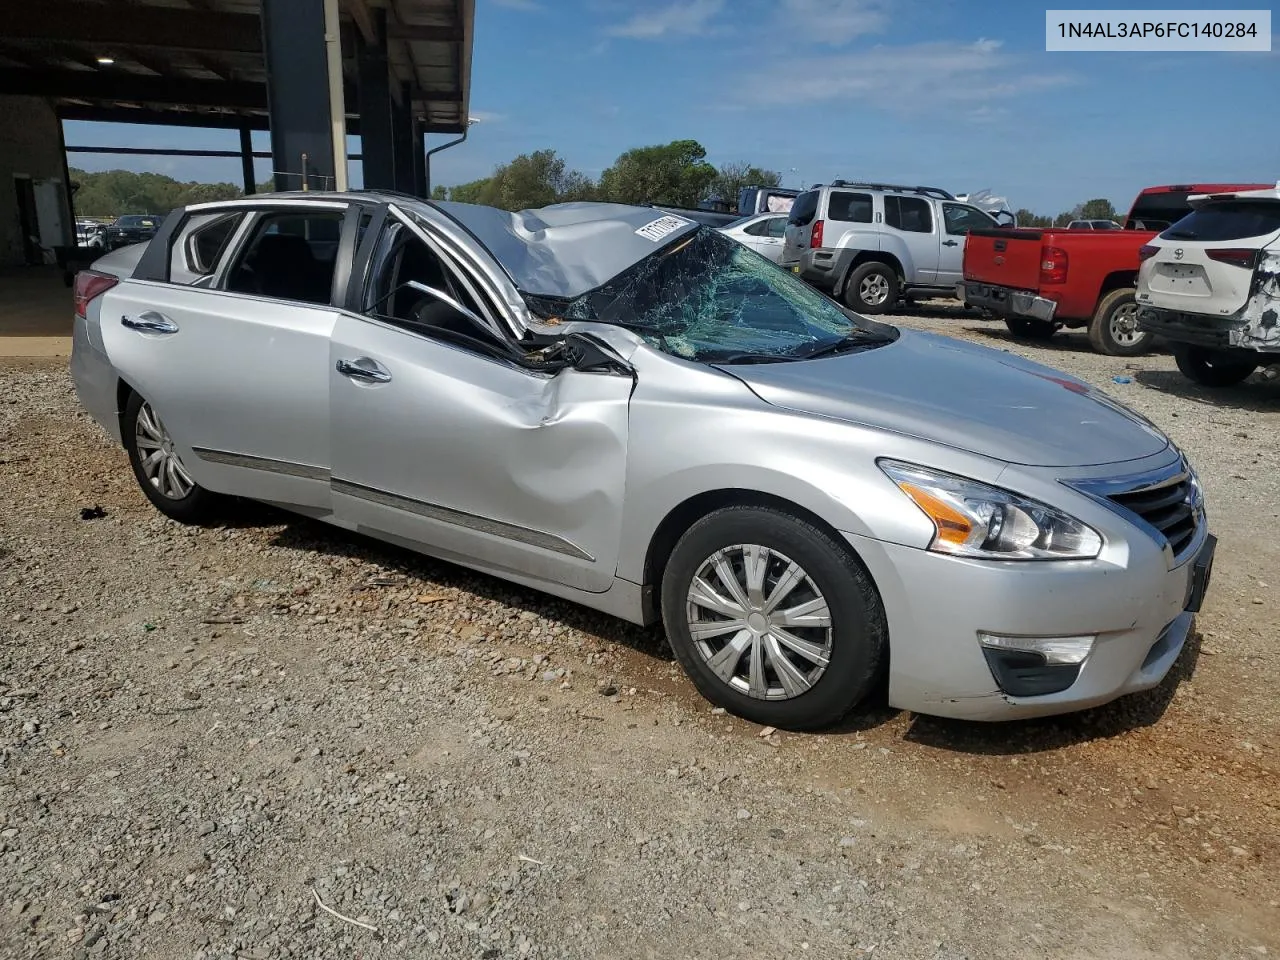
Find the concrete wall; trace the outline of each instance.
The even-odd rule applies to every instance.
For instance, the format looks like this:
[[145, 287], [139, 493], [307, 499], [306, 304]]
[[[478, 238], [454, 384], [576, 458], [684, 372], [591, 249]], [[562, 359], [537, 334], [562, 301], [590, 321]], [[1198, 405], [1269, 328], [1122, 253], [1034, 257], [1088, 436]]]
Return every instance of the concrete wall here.
[[14, 174], [25, 174], [37, 181], [45, 180], [56, 181], [60, 186], [63, 208], [63, 221], [67, 228], [61, 243], [73, 242], [74, 226], [71, 221], [64, 177], [64, 164], [58, 119], [52, 107], [41, 98], [0, 96], [0, 267], [25, 263], [24, 245], [20, 229]]

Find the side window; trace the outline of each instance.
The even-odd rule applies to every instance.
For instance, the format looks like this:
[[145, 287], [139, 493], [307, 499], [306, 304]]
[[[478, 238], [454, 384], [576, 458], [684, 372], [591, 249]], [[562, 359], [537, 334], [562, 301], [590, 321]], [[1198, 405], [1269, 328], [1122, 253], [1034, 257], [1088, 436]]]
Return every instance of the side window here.
[[818, 209], [819, 191], [810, 191], [800, 195], [795, 201], [790, 212], [789, 223], [801, 226], [806, 226], [812, 222]]
[[317, 304], [330, 304], [338, 246], [344, 212], [326, 211], [265, 213], [259, 217], [239, 259], [228, 273], [225, 288], [232, 291]]
[[744, 233], [753, 236], [760, 237], [769, 236], [768, 232], [771, 221], [767, 220], [760, 220], [744, 228]]
[[886, 195], [884, 199], [886, 224], [897, 229], [907, 232], [931, 233], [933, 228], [931, 207], [928, 201], [921, 198], [892, 195]]
[[965, 235], [971, 230], [989, 228], [995, 226], [995, 222], [986, 214], [975, 208], [960, 204], [944, 203], [943, 210], [946, 233], [953, 235]]
[[785, 230], [788, 220], [784, 217], [774, 217], [767, 221], [768, 225], [768, 236], [772, 238], [783, 238], [785, 234]]
[[484, 316], [480, 306], [452, 269], [411, 230], [399, 221], [389, 220], [372, 254], [370, 275], [364, 301], [366, 313], [384, 320], [426, 332], [432, 331], [465, 336], [473, 340], [487, 336], [487, 331], [443, 299], [409, 284], [414, 283], [439, 291], [475, 315]]
[[170, 253], [170, 280], [174, 283], [188, 285], [199, 284], [214, 273], [222, 256], [237, 228], [244, 219], [245, 213], [214, 212], [192, 216], [174, 239]]
[[828, 203], [828, 217], [832, 220], [848, 222], [872, 223], [872, 198], [870, 194], [843, 192], [845, 191], [831, 191]]

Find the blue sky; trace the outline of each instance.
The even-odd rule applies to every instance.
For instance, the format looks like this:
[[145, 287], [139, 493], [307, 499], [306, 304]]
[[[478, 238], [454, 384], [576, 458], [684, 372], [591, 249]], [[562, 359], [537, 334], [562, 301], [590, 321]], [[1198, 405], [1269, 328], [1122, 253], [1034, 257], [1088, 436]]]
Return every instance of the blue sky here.
[[[1109, 197], [1123, 210], [1143, 185], [1193, 181], [1269, 182], [1280, 178], [1280, 134], [1273, 120], [1280, 43], [1269, 53], [1046, 53], [1043, 4], [999, 0], [477, 0], [471, 110], [477, 121], [466, 143], [436, 157], [432, 182], [452, 184], [480, 177], [516, 154], [550, 146], [577, 169], [596, 177], [626, 148], [690, 137], [703, 143], [713, 164], [743, 160], [782, 172], [787, 186], [844, 176], [936, 185], [957, 192], [991, 188], [1017, 206], [1052, 214], [1091, 197]], [[238, 148], [235, 133], [68, 122], [68, 144]], [[180, 179], [239, 181], [239, 161], [81, 155], [72, 164], [89, 169], [127, 168], [162, 171]], [[269, 162], [259, 160], [260, 179], [265, 179]], [[1158, 9], [1198, 7], [1164, 2]]]

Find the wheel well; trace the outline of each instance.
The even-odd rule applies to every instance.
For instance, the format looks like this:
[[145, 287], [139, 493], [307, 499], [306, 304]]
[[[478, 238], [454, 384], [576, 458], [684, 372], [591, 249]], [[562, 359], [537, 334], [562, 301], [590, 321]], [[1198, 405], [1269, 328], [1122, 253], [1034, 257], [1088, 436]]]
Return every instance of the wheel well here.
[[832, 291], [838, 296], [842, 293], [849, 276], [859, 267], [869, 262], [878, 262], [883, 263], [893, 268], [901, 279], [903, 275], [903, 269], [900, 262], [891, 254], [881, 251], [864, 251], [857, 253], [851, 260]]
[[120, 378], [117, 382], [116, 396], [117, 416], [120, 422], [121, 430], [121, 437], [124, 437], [123, 423], [124, 419], [124, 413], [130, 398], [135, 391], [129, 384]]
[[1106, 276], [1103, 281], [1098, 299], [1117, 289], [1128, 287], [1137, 287], [1137, 271], [1117, 271]]
[[676, 544], [684, 533], [697, 521], [717, 510], [732, 506], [755, 506], [775, 509], [810, 523], [826, 532], [837, 542], [844, 543], [844, 538], [829, 523], [810, 511], [784, 498], [749, 490], [729, 488], [705, 492], [689, 498], [671, 510], [661, 522], [651, 539], [644, 564], [643, 583], [654, 613], [660, 609], [660, 587], [663, 572]]

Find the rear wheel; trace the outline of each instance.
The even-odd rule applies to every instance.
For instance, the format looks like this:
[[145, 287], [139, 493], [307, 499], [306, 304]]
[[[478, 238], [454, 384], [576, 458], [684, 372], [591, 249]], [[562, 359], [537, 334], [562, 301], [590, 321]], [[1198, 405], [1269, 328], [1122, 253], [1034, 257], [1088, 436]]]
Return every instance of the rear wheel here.
[[835, 723], [863, 699], [875, 683], [888, 640], [884, 609], [868, 574], [844, 546], [813, 525], [771, 508], [731, 507], [714, 512], [693, 525], [676, 544], [661, 581], [662, 607], [666, 632], [673, 651], [699, 691], [711, 702], [754, 722], [786, 729], [813, 729]]
[[899, 283], [896, 269], [882, 262], [870, 262], [857, 267], [847, 279], [844, 290], [844, 302], [857, 313], [876, 314], [887, 312], [897, 301], [899, 296]]
[[1154, 335], [1140, 328], [1137, 321], [1138, 311], [1134, 288], [1122, 288], [1107, 293], [1098, 304], [1088, 329], [1090, 344], [1099, 353], [1114, 356], [1134, 356], [1149, 352], [1154, 342]]
[[1257, 366], [1256, 360], [1250, 357], [1216, 351], [1204, 347], [1183, 345], [1175, 349], [1175, 358], [1178, 368], [1187, 378], [1200, 385], [1213, 388], [1232, 386], [1242, 382], [1253, 373]]
[[155, 507], [174, 520], [191, 524], [205, 522], [213, 517], [219, 500], [217, 495], [199, 486], [186, 469], [163, 422], [151, 405], [138, 394], [133, 393], [126, 404], [122, 422], [122, 437], [136, 478], [144, 493]]
[[1021, 339], [1044, 341], [1050, 339], [1059, 327], [1051, 321], [1022, 317], [1007, 317], [1004, 322], [1012, 335]]

